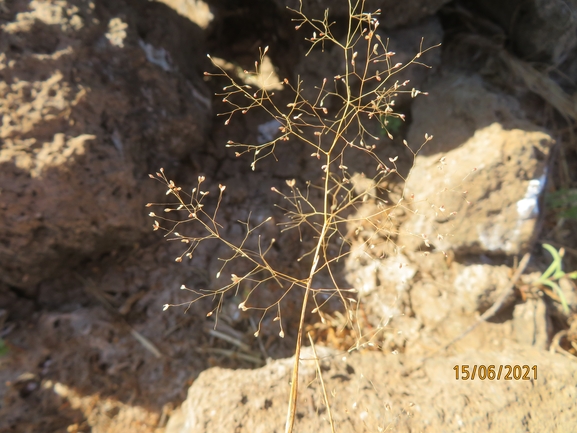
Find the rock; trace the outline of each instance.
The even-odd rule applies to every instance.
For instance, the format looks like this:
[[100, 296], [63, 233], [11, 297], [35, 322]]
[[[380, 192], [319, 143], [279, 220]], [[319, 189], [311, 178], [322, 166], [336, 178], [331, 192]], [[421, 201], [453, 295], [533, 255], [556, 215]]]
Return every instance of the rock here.
[[[144, 203], [154, 200], [145, 181], [148, 172], [189, 157], [195, 148], [202, 144], [207, 132], [210, 101], [204, 83], [198, 78], [201, 65], [188, 58], [192, 50], [182, 48], [194, 34], [196, 26], [164, 5], [143, 3], [132, 8], [126, 2], [116, 2], [110, 7], [79, 1], [31, 1], [24, 12], [13, 15], [12, 21], [2, 25], [0, 36], [0, 116], [3, 120], [0, 130], [0, 218], [3, 222], [0, 232], [0, 279], [7, 284], [28, 289], [89, 257], [96, 257], [120, 247], [134, 244], [148, 231]], [[157, 22], [170, 22], [176, 31], [162, 37], [153, 31]], [[129, 17], [139, 16], [138, 25]], [[180, 50], [171, 56], [169, 49]]]
[[414, 252], [430, 246], [443, 251], [451, 250], [464, 254], [519, 254], [527, 249], [533, 237], [533, 232], [539, 212], [538, 200], [546, 182], [548, 157], [554, 141], [548, 133], [526, 120], [516, 100], [503, 94], [488, 90], [478, 76], [463, 76], [452, 72], [436, 79], [430, 90], [430, 95], [416, 100], [413, 106], [413, 120], [408, 137], [411, 148], [417, 149], [425, 140], [425, 133], [436, 137], [423, 147], [407, 180], [404, 194], [413, 212], [401, 229], [400, 242]]
[[516, 305], [513, 314], [513, 329], [515, 338], [517, 342], [523, 345], [532, 346], [545, 351], [549, 346], [551, 340], [554, 328], [551, 320], [547, 314], [547, 307], [544, 299], [536, 299], [529, 299], [524, 303]]
[[[404, 358], [372, 352], [360, 354], [354, 353], [345, 357], [322, 353], [320, 363], [337, 431], [374, 432], [389, 429], [402, 433], [412, 431], [435, 432], [487, 431], [497, 425], [499, 431], [512, 431], [523, 422], [529, 431], [541, 431], [554, 428], [558, 431], [570, 431], [577, 422], [576, 399], [577, 366], [570, 359], [531, 348], [513, 346], [502, 351], [488, 352], [471, 351], [450, 357], [434, 357], [426, 361], [423, 369], [416, 374], [405, 376]], [[282, 432], [284, 428], [292, 360], [277, 360], [258, 370], [227, 370], [215, 367], [202, 373], [191, 387], [186, 401], [168, 423], [166, 433], [217, 432]], [[309, 350], [303, 354], [300, 393], [295, 432], [331, 432], [325, 405]], [[476, 367], [494, 365], [496, 375], [501, 365], [529, 366], [515, 373], [528, 373], [529, 380], [503, 380], [507, 370], [502, 368], [500, 379], [488, 380], [457, 380], [454, 366]], [[533, 365], [537, 370], [537, 380], [533, 379]]]
[[573, 0], [529, 0], [521, 2], [503, 2], [496, 0], [486, 0], [481, 2], [468, 0], [464, 3], [478, 14], [484, 15], [499, 25], [505, 32], [511, 48], [519, 57], [531, 62], [543, 62], [555, 65], [559, 65], [577, 45], [577, 2]]
[[[414, 23], [428, 16], [435, 14], [449, 0], [417, 0], [407, 1], [400, 3], [393, 0], [367, 0], [365, 3], [364, 12], [373, 12], [380, 8], [381, 12], [379, 20], [385, 28], [392, 28]], [[303, 3], [303, 11], [309, 18], [322, 19], [325, 10], [329, 8], [329, 17], [333, 19], [338, 16], [347, 16], [349, 11], [347, 2], [324, 1], [318, 0], [305, 0]], [[289, 8], [299, 10], [299, 0], [274, 0], [280, 9], [284, 9]]]
[[505, 266], [496, 266], [477, 264], [465, 266], [454, 262], [451, 270], [452, 278], [448, 281], [441, 281], [437, 278], [424, 278], [416, 282], [411, 288], [411, 305], [416, 317], [428, 328], [434, 328], [443, 322], [458, 316], [469, 316], [477, 312], [482, 313], [492, 306], [509, 282], [509, 268]]

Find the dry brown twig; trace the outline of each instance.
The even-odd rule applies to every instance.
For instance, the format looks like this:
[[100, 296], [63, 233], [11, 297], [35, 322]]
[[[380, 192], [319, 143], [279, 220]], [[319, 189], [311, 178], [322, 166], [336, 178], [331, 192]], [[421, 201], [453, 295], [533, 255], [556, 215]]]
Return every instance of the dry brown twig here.
[[[266, 143], [257, 145], [229, 141], [226, 146], [236, 149], [236, 155], [253, 154], [252, 169], [264, 158], [274, 154], [277, 146], [290, 146], [294, 140], [311, 148], [310, 157], [319, 161], [318, 179], [310, 181], [304, 192], [293, 180], [287, 180], [288, 193], [272, 188], [283, 199], [287, 220], [281, 223], [284, 230], [306, 228], [314, 233], [314, 247], [300, 258], [310, 265], [304, 275], [291, 275], [273, 267], [266, 258], [275, 240], [263, 246], [259, 237], [256, 249], [248, 248], [249, 241], [268, 220], [254, 226], [248, 221], [242, 222], [246, 235], [238, 242], [224, 237], [218, 213], [226, 187], [219, 184], [217, 199], [210, 204], [206, 198], [210, 191], [203, 189], [204, 177], [199, 176], [197, 185], [189, 195], [167, 177], [163, 169], [150, 177], [167, 185], [166, 194], [175, 201], [164, 205], [164, 214], [173, 213], [180, 216], [175, 218], [151, 212], [154, 230], [163, 230], [168, 239], [186, 244], [188, 248], [175, 260], [191, 259], [197, 247], [205, 241], [214, 240], [226, 245], [231, 255], [221, 258], [223, 264], [216, 279], [235, 262], [235, 273], [230, 273], [230, 282], [217, 289], [200, 289], [184, 286], [194, 297], [186, 306], [205, 298], [217, 299], [216, 305], [207, 315], [218, 313], [226, 293], [245, 294], [238, 308], [244, 311], [258, 309], [262, 314], [254, 336], [259, 334], [263, 318], [270, 311], [275, 311], [274, 321], [279, 323], [279, 336], [284, 337], [281, 302], [293, 289], [303, 290], [286, 424], [286, 433], [293, 432], [298, 391], [299, 363], [309, 299], [316, 303], [312, 313], [317, 313], [322, 322], [322, 309], [330, 297], [338, 297], [347, 310], [347, 320], [354, 321], [355, 290], [340, 288], [335, 276], [337, 264], [347, 255], [347, 226], [355, 222], [354, 212], [369, 195], [379, 205], [369, 221], [390, 222], [391, 210], [404, 206], [403, 197], [391, 204], [380, 194], [355, 190], [346, 162], [350, 152], [361, 152], [371, 163], [373, 185], [380, 185], [394, 176], [401, 180], [405, 180], [398, 170], [396, 157], [383, 160], [381, 132], [389, 139], [394, 139], [387, 127], [388, 119], [394, 117], [404, 120], [404, 116], [393, 111], [395, 97], [400, 93], [407, 93], [415, 97], [421, 92], [408, 86], [408, 81], [401, 83], [393, 81], [394, 75], [412, 64], [422, 64], [419, 59], [429, 48], [420, 50], [409, 64], [394, 63], [394, 54], [378, 32], [378, 11], [370, 13], [363, 12], [364, 1], [349, 1], [350, 13], [346, 37], [340, 41], [333, 35], [327, 12], [322, 20], [307, 18], [300, 6], [295, 21], [297, 30], [304, 26], [312, 35], [307, 39], [311, 44], [310, 51], [331, 44], [343, 54], [343, 69], [320, 84], [316, 98], [307, 100], [303, 95], [304, 83], [299, 79], [294, 83], [285, 78], [282, 83], [286, 91], [295, 95], [286, 108], [276, 104], [272, 93], [237, 81], [215, 63], [221, 72], [207, 75], [225, 80], [229, 83], [220, 95], [231, 108], [225, 113], [227, 125], [236, 114], [244, 114], [253, 109], [263, 110], [279, 123], [279, 136]], [[271, 283], [281, 288], [277, 301], [265, 308], [251, 307], [251, 297]], [[316, 289], [313, 281], [321, 274], [332, 279], [334, 290]], [[254, 71], [244, 73], [258, 76], [268, 50], [262, 49]], [[312, 187], [321, 193], [318, 201], [308, 193]], [[417, 152], [410, 149], [405, 140], [405, 145], [415, 159]], [[368, 239], [365, 246], [369, 248], [372, 240]], [[426, 136], [423, 145], [433, 137]], [[377, 233], [379, 224], [372, 223]]]

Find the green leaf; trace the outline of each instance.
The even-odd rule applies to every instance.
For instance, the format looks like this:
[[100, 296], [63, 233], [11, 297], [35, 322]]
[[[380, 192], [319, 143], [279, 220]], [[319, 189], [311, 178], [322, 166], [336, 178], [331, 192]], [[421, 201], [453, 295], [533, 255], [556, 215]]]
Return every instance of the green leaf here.
[[555, 291], [559, 297], [563, 308], [564, 313], [568, 315], [570, 312], [570, 310], [567, 302], [563, 292], [560, 286], [556, 283], [552, 283], [552, 286]]
[[547, 206], [558, 213], [560, 217], [573, 219], [577, 219], [577, 189], [561, 189], [552, 193], [548, 193], [545, 198], [546, 204]]
[[8, 354], [8, 348], [4, 342], [4, 340], [0, 339], [0, 357]]
[[539, 280], [544, 280], [553, 277], [555, 280], [565, 275], [562, 269], [562, 258], [558, 251], [552, 246], [548, 244], [541, 245], [553, 256], [553, 261], [549, 267], [542, 275]]

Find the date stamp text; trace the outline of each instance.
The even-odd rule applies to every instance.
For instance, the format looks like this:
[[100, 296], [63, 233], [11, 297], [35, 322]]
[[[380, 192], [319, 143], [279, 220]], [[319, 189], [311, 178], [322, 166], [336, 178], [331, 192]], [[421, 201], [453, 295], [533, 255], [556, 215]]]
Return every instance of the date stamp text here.
[[465, 365], [455, 365], [453, 368], [456, 380], [473, 380], [477, 379], [482, 380], [537, 380], [537, 365], [530, 366], [526, 365], [469, 365], [463, 364]]

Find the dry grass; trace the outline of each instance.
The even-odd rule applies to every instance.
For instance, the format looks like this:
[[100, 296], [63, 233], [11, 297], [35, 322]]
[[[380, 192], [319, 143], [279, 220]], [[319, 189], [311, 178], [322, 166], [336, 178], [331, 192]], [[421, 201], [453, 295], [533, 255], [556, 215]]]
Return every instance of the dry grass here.
[[[307, 32], [310, 50], [319, 55], [331, 45], [342, 53], [342, 68], [313, 88], [316, 97], [305, 99], [305, 84], [299, 79], [295, 82], [285, 79], [279, 84], [285, 93], [292, 93], [292, 102], [285, 106], [278, 106], [270, 84], [259, 86], [256, 78], [251, 85], [236, 81], [219, 61], [213, 63], [221, 72], [209, 75], [228, 81], [219, 97], [231, 108], [222, 115], [227, 126], [238, 115], [257, 109], [265, 112], [279, 124], [277, 137], [261, 145], [229, 141], [226, 146], [236, 150], [236, 156], [252, 155], [252, 170], [265, 158], [275, 156], [275, 149], [298, 142], [307, 146], [311, 158], [319, 162], [316, 177], [301, 186], [292, 178], [282, 187], [272, 189], [281, 199], [286, 219], [280, 223], [283, 230], [299, 230], [301, 238], [308, 235], [311, 247], [298, 259], [307, 266], [303, 274], [286, 273], [275, 267], [268, 258], [275, 241], [260, 235], [270, 218], [254, 225], [250, 220], [242, 221], [244, 236], [240, 243], [227, 238], [218, 214], [227, 186], [219, 184], [215, 200], [209, 200], [210, 187], [205, 185], [205, 178], [201, 176], [190, 194], [174, 183], [162, 169], [150, 177], [165, 184], [171, 201], [164, 204], [162, 214], [149, 213], [154, 220], [154, 230], [162, 230], [169, 240], [183, 243], [187, 248], [174, 260], [192, 259], [198, 246], [206, 241], [216, 241], [226, 246], [229, 250], [216, 277], [228, 279], [218, 288], [199, 289], [181, 286], [193, 296], [187, 306], [204, 298], [216, 299], [215, 306], [208, 314], [218, 316], [226, 293], [242, 297], [238, 307], [241, 311], [260, 310], [261, 316], [254, 335], [259, 336], [264, 317], [273, 313], [280, 338], [285, 336], [281, 303], [290, 292], [297, 290], [303, 295], [295, 349], [295, 357], [287, 415], [286, 432], [292, 432], [295, 419], [299, 371], [299, 360], [305, 332], [328, 335], [336, 329], [346, 334], [349, 343], [358, 347], [372, 337], [364, 338], [358, 320], [361, 309], [354, 289], [340, 287], [337, 276], [343, 259], [350, 253], [350, 224], [371, 225], [372, 235], [363, 242], [368, 251], [378, 236], [394, 244], [396, 224], [392, 220], [395, 209], [404, 208], [405, 196], [401, 193], [392, 201], [386, 185], [405, 180], [399, 171], [397, 157], [382, 159], [382, 150], [393, 137], [388, 128], [391, 119], [404, 120], [404, 115], [394, 112], [394, 100], [402, 92], [415, 97], [421, 93], [404, 82], [395, 81], [395, 74], [412, 65], [419, 64], [421, 55], [429, 49], [422, 48], [408, 64], [396, 63], [394, 55], [378, 31], [380, 11], [365, 13], [363, 1], [351, 2], [347, 35], [339, 40], [332, 33], [328, 13], [321, 19], [308, 19], [301, 8], [294, 11], [296, 28]], [[347, 166], [349, 158], [355, 153], [364, 158], [368, 182], [355, 182], [354, 173]], [[268, 290], [271, 285], [278, 287], [279, 298], [265, 307], [255, 306], [259, 291]], [[267, 47], [261, 50], [253, 71], [244, 71], [245, 76], [264, 77], [261, 69], [268, 51]], [[330, 316], [324, 311], [329, 301], [335, 299], [341, 302], [344, 313]], [[358, 213], [360, 206], [369, 200], [374, 203], [371, 215]], [[306, 327], [305, 318], [310, 313], [316, 315], [317, 323]], [[332, 288], [319, 288], [315, 280], [332, 281]], [[417, 154], [404, 142], [413, 160]], [[433, 137], [425, 136], [423, 145]]]

